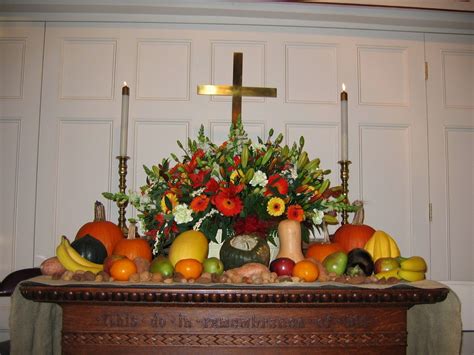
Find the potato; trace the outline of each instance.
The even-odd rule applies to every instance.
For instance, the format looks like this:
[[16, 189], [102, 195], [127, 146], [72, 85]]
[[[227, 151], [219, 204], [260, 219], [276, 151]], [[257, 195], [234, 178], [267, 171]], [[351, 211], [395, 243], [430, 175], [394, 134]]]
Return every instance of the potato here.
[[56, 257], [52, 257], [45, 260], [41, 263], [40, 268], [42, 274], [45, 275], [51, 276], [55, 274], [63, 274], [66, 270], [60, 262], [58, 258]]

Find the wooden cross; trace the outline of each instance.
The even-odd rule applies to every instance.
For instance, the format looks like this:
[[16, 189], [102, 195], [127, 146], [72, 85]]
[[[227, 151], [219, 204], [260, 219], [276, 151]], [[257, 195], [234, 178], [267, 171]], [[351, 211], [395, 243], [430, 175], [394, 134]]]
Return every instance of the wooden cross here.
[[243, 96], [264, 97], [277, 97], [277, 88], [248, 87], [242, 86], [242, 79], [243, 57], [243, 53], [233, 53], [233, 85], [198, 85], [197, 92], [199, 95], [232, 96], [232, 124], [235, 126], [239, 117], [241, 114], [242, 98]]

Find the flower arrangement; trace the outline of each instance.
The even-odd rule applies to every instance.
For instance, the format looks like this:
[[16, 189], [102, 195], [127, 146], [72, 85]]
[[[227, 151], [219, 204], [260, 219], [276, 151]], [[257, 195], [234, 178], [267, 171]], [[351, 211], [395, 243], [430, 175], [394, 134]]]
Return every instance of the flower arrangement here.
[[141, 187], [139, 193], [120, 194], [104, 193], [105, 197], [116, 201], [127, 200], [139, 211], [138, 218], [147, 236], [155, 242], [155, 254], [168, 245], [179, 233], [191, 229], [202, 231], [208, 239], [215, 242], [218, 231], [222, 230], [221, 241], [238, 234], [254, 233], [273, 241], [280, 221], [287, 218], [301, 222], [303, 239], [308, 241], [309, 233], [320, 227], [322, 223], [337, 223], [336, 212], [346, 208], [340, 186], [332, 187], [326, 176], [331, 171], [320, 169], [320, 159], [310, 160], [304, 148], [304, 138], [300, 138], [299, 144], [281, 145], [284, 137], [280, 134], [272, 141], [274, 131], [270, 129], [267, 142], [259, 138], [257, 142], [250, 141], [240, 121], [231, 127], [228, 138], [222, 145], [216, 145], [206, 136], [202, 125], [196, 141], [189, 139], [186, 149], [178, 140], [178, 146], [185, 153], [181, 159], [174, 154], [156, 166], [144, 167], [147, 177], [147, 184]]

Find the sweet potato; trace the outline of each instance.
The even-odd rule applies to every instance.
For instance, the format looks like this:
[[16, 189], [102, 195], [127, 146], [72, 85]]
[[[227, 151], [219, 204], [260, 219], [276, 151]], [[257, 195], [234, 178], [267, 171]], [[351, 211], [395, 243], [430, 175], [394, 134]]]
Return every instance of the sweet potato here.
[[256, 280], [262, 278], [266, 274], [270, 274], [269, 268], [262, 264], [258, 263], [248, 263], [240, 267], [232, 269], [226, 271], [225, 274], [231, 281], [233, 283], [241, 283], [245, 279]]

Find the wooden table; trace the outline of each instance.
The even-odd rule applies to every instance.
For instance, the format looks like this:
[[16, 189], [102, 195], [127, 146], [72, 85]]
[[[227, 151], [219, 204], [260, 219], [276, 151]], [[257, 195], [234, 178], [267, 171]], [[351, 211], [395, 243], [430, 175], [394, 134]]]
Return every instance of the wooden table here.
[[63, 309], [62, 349], [64, 354], [144, 354], [159, 353], [182, 354], [276, 354], [290, 353], [295, 354], [405, 354], [407, 344], [407, 310], [413, 305], [443, 301], [450, 290], [442, 287], [431, 289], [415, 288], [405, 284], [389, 288], [370, 288], [325, 286], [319, 287], [272, 286], [174, 285], [122, 286], [115, 284], [101, 285], [85, 284], [56, 286], [27, 282], [21, 285], [21, 293], [25, 298], [36, 301], [58, 303]]

